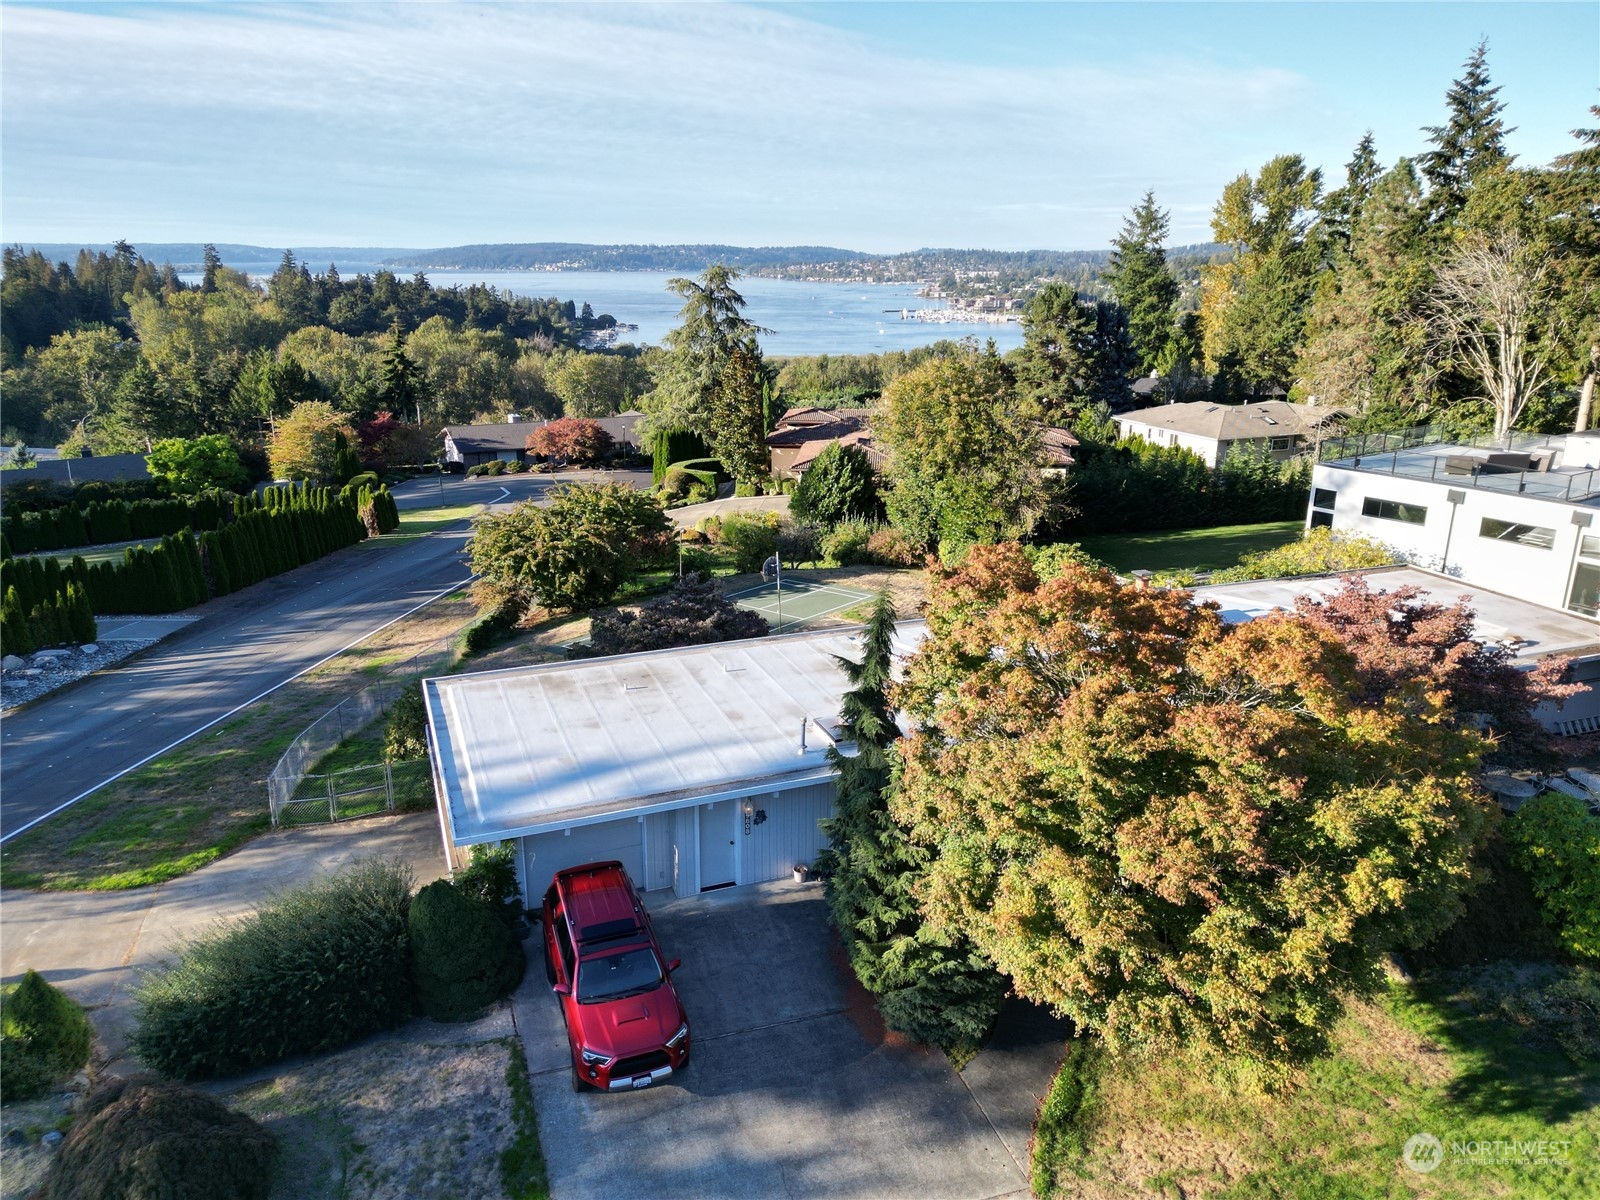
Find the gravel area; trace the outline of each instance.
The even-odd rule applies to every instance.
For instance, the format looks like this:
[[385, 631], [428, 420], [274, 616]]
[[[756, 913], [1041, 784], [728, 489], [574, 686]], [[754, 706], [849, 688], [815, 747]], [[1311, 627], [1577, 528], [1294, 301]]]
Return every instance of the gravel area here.
[[43, 652], [26, 657], [25, 667], [0, 671], [0, 715], [52, 691], [120, 661], [159, 642], [159, 638], [107, 640], [72, 649]]

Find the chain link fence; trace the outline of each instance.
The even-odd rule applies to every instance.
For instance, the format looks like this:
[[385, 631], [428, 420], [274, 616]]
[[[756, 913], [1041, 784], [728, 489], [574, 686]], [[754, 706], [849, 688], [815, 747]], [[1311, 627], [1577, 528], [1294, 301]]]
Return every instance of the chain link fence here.
[[389, 668], [385, 677], [334, 706], [293, 740], [266, 781], [272, 825], [342, 820], [431, 801], [431, 783], [426, 760], [372, 764], [324, 774], [311, 773], [326, 757], [386, 713], [407, 687], [428, 675], [443, 673], [455, 662], [456, 650], [453, 639], [444, 640]]
[[426, 807], [433, 801], [430, 767], [426, 759], [407, 761], [360, 766], [326, 774], [309, 774], [302, 777], [292, 794], [273, 809], [274, 824], [285, 826], [339, 821], [374, 815], [382, 812]]

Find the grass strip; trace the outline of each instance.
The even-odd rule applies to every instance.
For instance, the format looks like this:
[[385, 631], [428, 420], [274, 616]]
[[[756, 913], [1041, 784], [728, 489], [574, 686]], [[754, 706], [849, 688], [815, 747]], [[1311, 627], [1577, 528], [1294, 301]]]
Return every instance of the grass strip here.
[[512, 1200], [546, 1200], [549, 1195], [548, 1171], [539, 1137], [536, 1111], [523, 1047], [517, 1038], [505, 1039], [510, 1051], [505, 1077], [511, 1099], [513, 1140], [500, 1156], [500, 1175], [505, 1194]]
[[1167, 530], [1140, 534], [1101, 535], [1083, 538], [1080, 543], [1084, 551], [1120, 572], [1142, 569], [1159, 572], [1185, 570], [1215, 570], [1237, 565], [1243, 555], [1277, 547], [1297, 540], [1303, 532], [1303, 521], [1289, 521], [1200, 529]]
[[[456, 635], [476, 614], [470, 599], [459, 593], [431, 604], [253, 705], [225, 723], [185, 743], [0, 847], [0, 884], [10, 887], [56, 890], [116, 890], [163, 882], [207, 865], [270, 828], [266, 779], [290, 742], [333, 706], [373, 682], [374, 666], [404, 660]], [[368, 762], [381, 762], [381, 748]]]
[[1063, 1174], [1070, 1173], [1089, 1149], [1089, 1131], [1096, 1109], [1097, 1083], [1105, 1052], [1098, 1038], [1084, 1037], [1071, 1042], [1037, 1117], [1031, 1151], [1031, 1187], [1035, 1196], [1044, 1200], [1057, 1194], [1057, 1182]]

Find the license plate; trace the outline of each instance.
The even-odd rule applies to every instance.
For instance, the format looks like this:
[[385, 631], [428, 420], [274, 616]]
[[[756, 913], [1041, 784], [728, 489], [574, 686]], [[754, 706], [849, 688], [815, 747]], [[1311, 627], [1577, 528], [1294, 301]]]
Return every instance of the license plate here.
[[641, 1075], [633, 1078], [631, 1082], [634, 1089], [640, 1089], [650, 1086], [654, 1079], [649, 1075]]

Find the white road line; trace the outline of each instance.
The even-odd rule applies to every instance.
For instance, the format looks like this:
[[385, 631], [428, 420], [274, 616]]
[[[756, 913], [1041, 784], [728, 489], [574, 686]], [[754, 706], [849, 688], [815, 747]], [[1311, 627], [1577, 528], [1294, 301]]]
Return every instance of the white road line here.
[[440, 598], [458, 590], [473, 580], [469, 577], [427, 598], [410, 609], [361, 636], [315, 663], [276, 684], [218, 717], [195, 729], [146, 757], [99, 782], [48, 812], [0, 836], [0, 845], [23, 833], [115, 781], [167, 753], [288, 684], [323, 665], [385, 629]]

